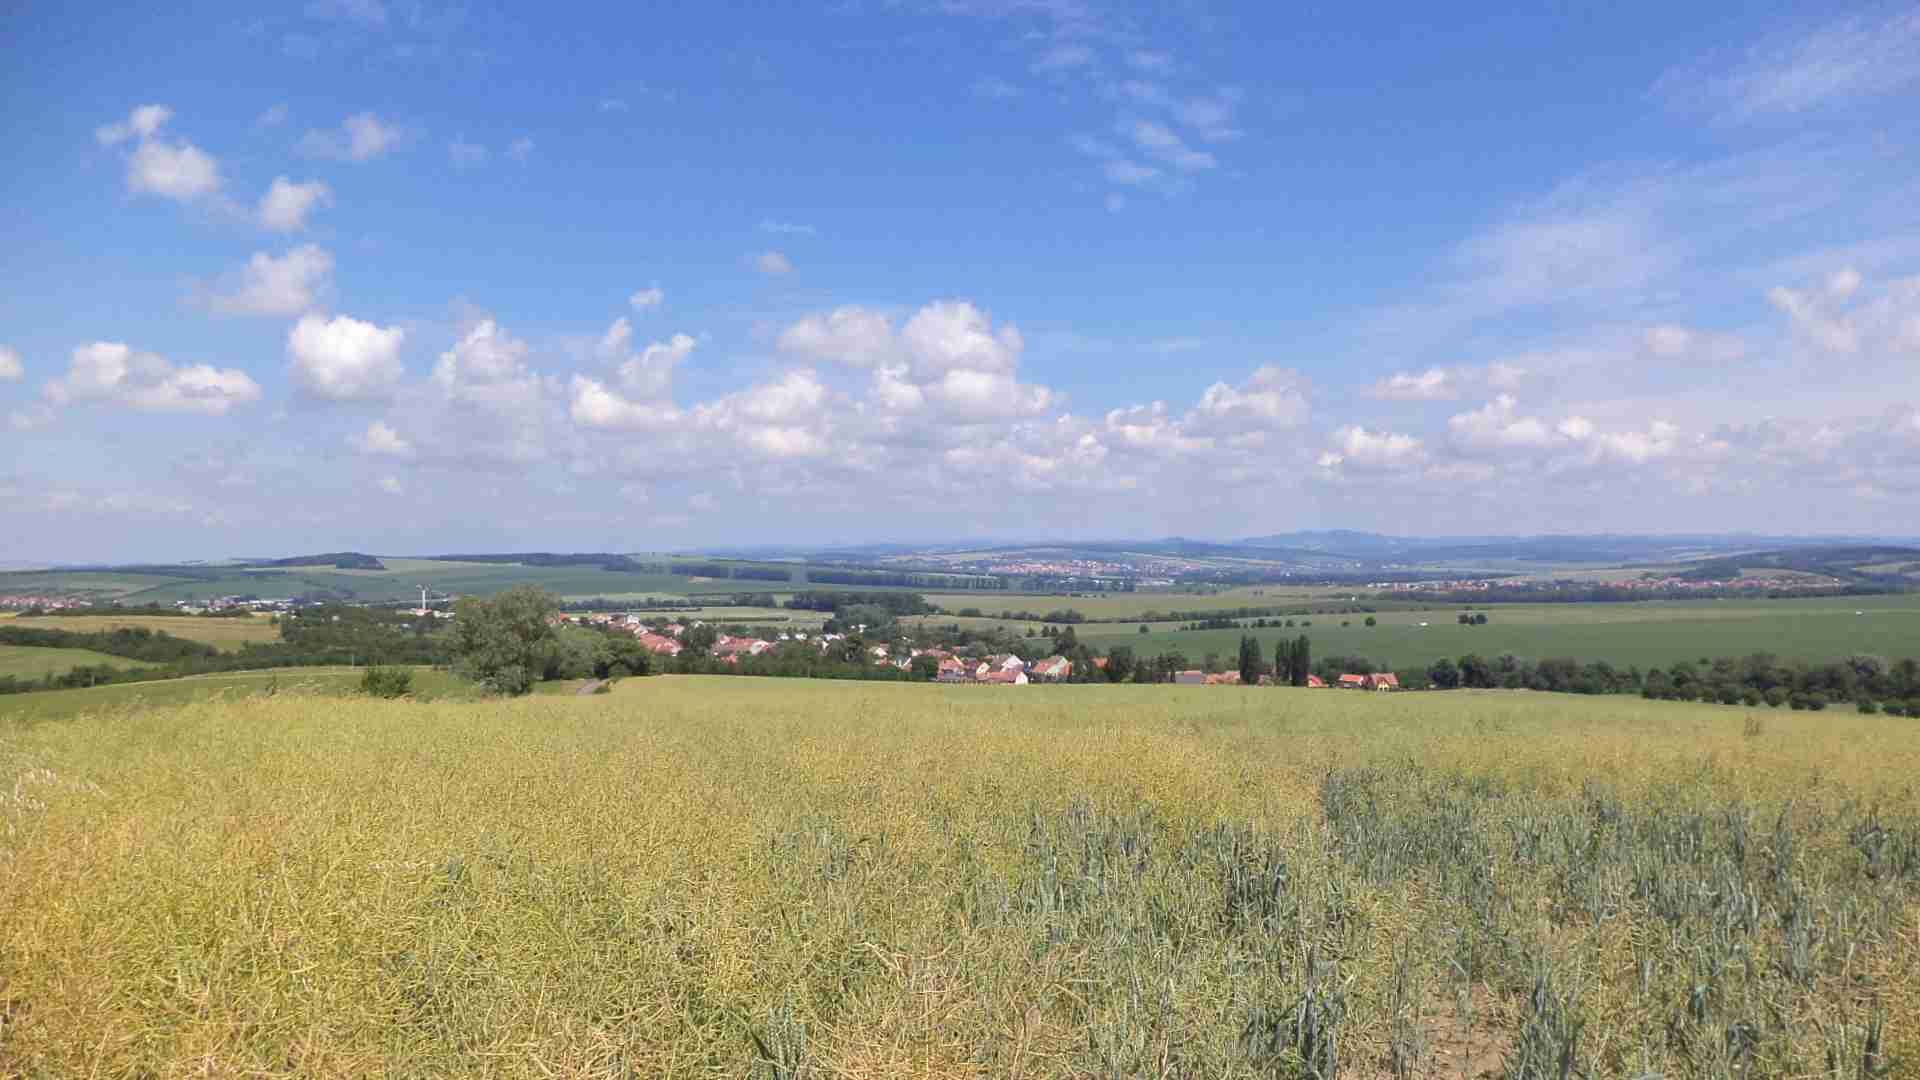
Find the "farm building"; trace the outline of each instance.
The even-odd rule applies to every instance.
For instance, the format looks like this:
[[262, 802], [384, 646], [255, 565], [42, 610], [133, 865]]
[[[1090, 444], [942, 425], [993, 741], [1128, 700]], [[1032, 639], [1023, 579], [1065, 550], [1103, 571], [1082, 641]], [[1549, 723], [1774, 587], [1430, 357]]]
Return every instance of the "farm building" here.
[[1064, 681], [1072, 674], [1072, 662], [1063, 656], [1054, 656], [1034, 663], [1028, 670], [1031, 678], [1043, 681]]

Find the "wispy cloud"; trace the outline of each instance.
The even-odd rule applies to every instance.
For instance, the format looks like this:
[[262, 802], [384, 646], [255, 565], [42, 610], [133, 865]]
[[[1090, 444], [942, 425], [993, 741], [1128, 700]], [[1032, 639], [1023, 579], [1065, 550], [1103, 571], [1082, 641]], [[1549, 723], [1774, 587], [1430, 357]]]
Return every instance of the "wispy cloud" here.
[[387, 26], [388, 12], [382, 0], [310, 0], [305, 9], [306, 14], [311, 18], [348, 21], [376, 28]]
[[1160, 159], [1181, 172], [1195, 172], [1215, 168], [1218, 162], [1212, 153], [1191, 149], [1181, 137], [1162, 125], [1146, 121], [1141, 121], [1131, 125], [1128, 133], [1137, 145], [1145, 152]]
[[786, 255], [778, 251], [769, 251], [748, 257], [750, 264], [760, 273], [771, 276], [781, 276], [792, 272], [795, 266]]
[[1126, 58], [1130, 66], [1138, 70], [1157, 74], [1171, 71], [1174, 65], [1172, 57], [1168, 53], [1142, 49], [1129, 52]]
[[1094, 62], [1095, 54], [1091, 48], [1082, 44], [1060, 44], [1050, 48], [1034, 61], [1031, 68], [1038, 73], [1057, 73], [1086, 67]]
[[976, 80], [970, 88], [976, 96], [993, 100], [1010, 100], [1021, 96], [1022, 92], [1019, 87], [1002, 78], [987, 76]]
[[476, 167], [484, 164], [490, 155], [489, 149], [485, 145], [466, 141], [463, 137], [457, 137], [448, 143], [449, 158], [456, 169], [464, 169]]
[[300, 142], [297, 149], [308, 156], [362, 162], [381, 156], [401, 143], [407, 134], [399, 126], [383, 120], [371, 111], [348, 116], [337, 130], [309, 130]]
[[1731, 120], [1744, 121], [1867, 100], [1904, 90], [1920, 81], [1920, 10], [1910, 8], [1885, 17], [1855, 16], [1827, 24], [1784, 31], [1756, 44], [1735, 62], [1694, 65], [1668, 72], [1656, 83], [1654, 94], [1682, 107], [1705, 110]]
[[1124, 159], [1112, 159], [1103, 164], [1103, 173], [1108, 180], [1117, 184], [1132, 185], [1143, 184], [1161, 177], [1161, 170]]
[[779, 234], [814, 236], [818, 234], [817, 228], [811, 225], [798, 223], [783, 222], [772, 220], [764, 220], [759, 225], [759, 229], [764, 232]]

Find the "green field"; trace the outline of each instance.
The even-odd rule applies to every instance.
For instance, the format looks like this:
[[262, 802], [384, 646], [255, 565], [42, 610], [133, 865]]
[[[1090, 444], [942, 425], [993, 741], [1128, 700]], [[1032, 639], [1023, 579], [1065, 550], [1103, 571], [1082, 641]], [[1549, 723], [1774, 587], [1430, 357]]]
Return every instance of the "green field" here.
[[1075, 628], [1080, 639], [1103, 650], [1123, 643], [1146, 655], [1177, 649], [1196, 663], [1214, 652], [1232, 662], [1242, 633], [1254, 633], [1269, 657], [1279, 637], [1308, 634], [1315, 656], [1362, 655], [1388, 668], [1424, 666], [1440, 658], [1475, 653], [1492, 659], [1506, 652], [1528, 660], [1563, 657], [1645, 667], [1693, 659], [1771, 652], [1783, 658], [1827, 663], [1858, 652], [1892, 658], [1920, 655], [1920, 595], [1881, 596], [1763, 600], [1654, 601], [1630, 603], [1495, 605], [1482, 608], [1492, 619], [1486, 626], [1459, 626], [1455, 607], [1377, 613], [1377, 627], [1364, 627], [1364, 614], [1311, 616], [1312, 627], [1273, 630], [1178, 631], [1159, 623], [1145, 636], [1131, 625], [1091, 624]]
[[[423, 584], [437, 595], [489, 595], [517, 585], [534, 585], [566, 598], [632, 598], [748, 592], [786, 593], [807, 587], [860, 591], [866, 586], [810, 585], [803, 564], [738, 562], [738, 566], [779, 569], [792, 573], [789, 582], [606, 570], [596, 566], [534, 566], [382, 556], [385, 570], [342, 570], [329, 567], [256, 568], [234, 567], [201, 568], [173, 576], [112, 570], [41, 571], [0, 573], [0, 595], [23, 593], [85, 594], [102, 601], [169, 605], [181, 600], [202, 601], [226, 595], [254, 595], [266, 598], [290, 597], [322, 589], [362, 602], [398, 602], [417, 598]], [[717, 560], [641, 554], [635, 560], [684, 567]]]
[[92, 633], [108, 632], [123, 628], [140, 628], [167, 633], [173, 636], [211, 644], [224, 651], [232, 652], [249, 643], [267, 644], [280, 641], [278, 626], [266, 616], [207, 618], [192, 616], [155, 616], [128, 614], [75, 616], [55, 615], [21, 617], [7, 616], [18, 620], [7, 624], [27, 628]]
[[979, 608], [986, 616], [1005, 611], [1024, 611], [1042, 615], [1056, 609], [1075, 609], [1089, 618], [1136, 618], [1146, 612], [1209, 611], [1247, 607], [1295, 607], [1347, 601], [1356, 594], [1352, 588], [1335, 589], [1326, 587], [1251, 586], [1220, 590], [1182, 592], [1170, 591], [1146, 591], [1070, 595], [1009, 593], [983, 590], [975, 593], [925, 593], [927, 601], [951, 613], [966, 608]]
[[1747, 713], [1739, 708], [1502, 692], [1388, 695], [1159, 687], [974, 688], [715, 678], [626, 679], [612, 695], [430, 704], [240, 691], [180, 708], [118, 706], [48, 724], [0, 720], [0, 1015], [0, 1073], [11, 1075], [1010, 1077], [1171, 1076], [1889, 1076], [1920, 1058], [1920, 723], [1848, 714]]
[[25, 679], [36, 679], [48, 674], [63, 674], [75, 667], [103, 665], [138, 668], [152, 665], [89, 650], [6, 645], [0, 645], [0, 677], [10, 676]]

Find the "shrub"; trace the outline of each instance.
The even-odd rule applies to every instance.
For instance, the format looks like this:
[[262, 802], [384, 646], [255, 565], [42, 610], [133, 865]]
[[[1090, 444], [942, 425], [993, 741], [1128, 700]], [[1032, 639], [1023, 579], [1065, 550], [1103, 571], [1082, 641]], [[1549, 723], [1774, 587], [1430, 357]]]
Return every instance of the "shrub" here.
[[1788, 697], [1788, 705], [1794, 711], [1805, 711], [1808, 707], [1808, 700], [1806, 695], [1796, 693]]
[[1757, 707], [1763, 703], [1763, 697], [1761, 692], [1753, 688], [1748, 688], [1741, 694], [1741, 703], [1748, 707]]
[[1904, 705], [1898, 701], [1890, 701], [1883, 706], [1883, 710], [1887, 716], [1901, 716], [1905, 714], [1906, 710]]
[[1858, 702], [1858, 711], [1863, 714], [1872, 715], [1880, 712], [1880, 706], [1874, 701], [1870, 699], [1863, 699]]
[[1820, 711], [1825, 709], [1830, 701], [1824, 693], [1818, 691], [1806, 695], [1807, 708], [1813, 711]]
[[366, 669], [360, 683], [361, 692], [373, 697], [392, 699], [408, 695], [411, 691], [413, 674], [409, 669], [399, 667], [371, 666]]
[[1780, 687], [1774, 687], [1764, 691], [1763, 698], [1767, 706], [1777, 708], [1786, 703], [1788, 699], [1788, 693]]

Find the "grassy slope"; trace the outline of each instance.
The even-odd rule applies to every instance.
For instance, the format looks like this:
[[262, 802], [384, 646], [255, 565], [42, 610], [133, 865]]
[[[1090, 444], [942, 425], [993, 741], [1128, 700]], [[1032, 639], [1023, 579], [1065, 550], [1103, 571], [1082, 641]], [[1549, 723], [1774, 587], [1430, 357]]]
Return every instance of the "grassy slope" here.
[[0, 645], [0, 676], [12, 676], [20, 678], [38, 678], [47, 674], [62, 674], [78, 666], [106, 665], [136, 668], [151, 666], [143, 663], [88, 650], [5, 645]]
[[1269, 657], [1278, 638], [1307, 633], [1317, 656], [1357, 654], [1393, 666], [1426, 665], [1436, 659], [1475, 652], [1490, 658], [1508, 652], [1526, 658], [1571, 657], [1640, 666], [1664, 665], [1690, 658], [1745, 655], [1760, 650], [1819, 663], [1861, 652], [1896, 658], [1920, 653], [1920, 595], [1874, 597], [1561, 605], [1520, 605], [1487, 607], [1492, 621], [1487, 626], [1461, 626], [1454, 620], [1458, 608], [1378, 613], [1376, 628], [1364, 627], [1364, 615], [1313, 616], [1311, 628], [1180, 632], [1165, 627], [1143, 636], [1134, 626], [1088, 625], [1076, 628], [1081, 638], [1104, 649], [1122, 643], [1151, 654], [1176, 647], [1195, 662], [1211, 651], [1231, 659], [1243, 632], [1255, 634]]
[[[1160, 688], [961, 688], [668, 678], [624, 681], [614, 695], [459, 706], [272, 697], [0, 730], [0, 761], [17, 793], [0, 834], [0, 993], [9, 1014], [0, 1072], [295, 1075], [438, 1074], [740, 1076], [765, 1067], [754, 1046], [828, 1076], [1038, 1076], [1175, 1073], [1251, 1077], [1287, 1067], [1251, 1056], [1242, 1035], [1301, 1000], [1311, 957], [1335, 958], [1346, 1008], [1341, 1059], [1352, 1075], [1386, 1074], [1398, 955], [1412, 988], [1397, 1013], [1427, 1038], [1433, 1075], [1513, 1050], [1542, 966], [1584, 1022], [1587, 1075], [1685, 1074], [1683, 1039], [1723, 1047], [1722, 1025], [1755, 1016], [1771, 1025], [1754, 1074], [1811, 1076], [1831, 1043], [1861, 1039], [1869, 994], [1886, 1010], [1891, 1051], [1911, 1062], [1920, 1021], [1910, 970], [1920, 959], [1920, 882], [1867, 881], [1844, 833], [1870, 803], [1897, 838], [1920, 826], [1920, 725], [1846, 715], [1767, 714], [1757, 734], [1744, 734], [1742, 709], [1518, 694], [1372, 695]], [[1759, 830], [1734, 874], [1756, 893], [1755, 965], [1726, 967], [1705, 1025], [1688, 1023], [1682, 1007], [1713, 938], [1710, 913], [1664, 919], [1634, 897], [1632, 864], [1562, 867], [1566, 852], [1628, 853], [1688, 882], [1724, 872], [1637, 845], [1640, 828], [1682, 829], [1696, 811], [1711, 851], [1724, 852], [1729, 805]], [[1374, 811], [1387, 842], [1332, 848], [1320, 785], [1329, 772], [1389, 787]], [[1783, 867], [1816, 927], [1802, 982], [1787, 978], [1770, 866]], [[1430, 801], [1417, 793], [1454, 769], [1507, 792]], [[1791, 799], [1796, 853], [1780, 864], [1776, 814]], [[1548, 844], [1522, 863], [1512, 845], [1542, 828]], [[1484, 909], [1455, 893], [1493, 887]]]
[[[250, 697], [267, 693], [337, 696], [355, 693], [365, 669], [341, 667], [302, 667], [219, 674], [68, 690], [44, 691], [0, 696], [0, 729], [10, 723], [32, 722], [154, 706], [171, 706]], [[479, 695], [471, 686], [449, 674], [428, 668], [413, 668], [415, 696], [430, 700], [475, 700]]]

